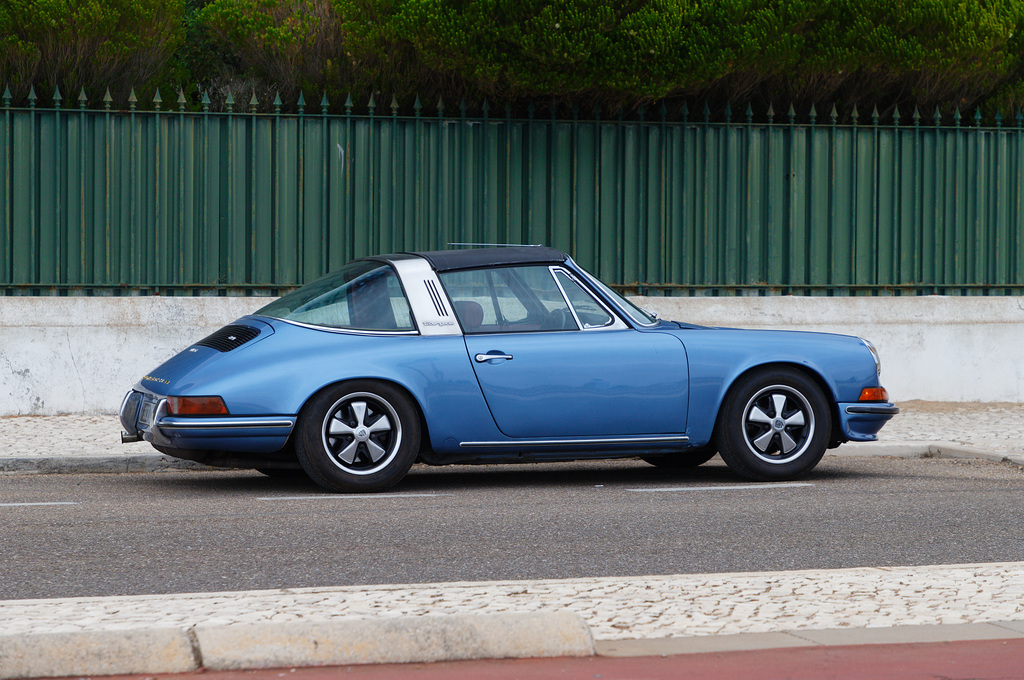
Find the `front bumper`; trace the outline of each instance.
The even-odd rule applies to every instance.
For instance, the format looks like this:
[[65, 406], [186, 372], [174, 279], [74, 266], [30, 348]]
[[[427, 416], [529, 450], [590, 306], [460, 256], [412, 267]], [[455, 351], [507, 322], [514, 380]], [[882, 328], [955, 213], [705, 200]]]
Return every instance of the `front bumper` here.
[[159, 447], [173, 449], [265, 453], [277, 451], [284, 447], [295, 424], [296, 416], [176, 416], [168, 414], [168, 401], [161, 396], [131, 389], [124, 398], [119, 414], [123, 430], [121, 437], [123, 443], [144, 440]]
[[838, 407], [842, 432], [849, 441], [876, 441], [878, 431], [894, 416], [900, 412], [899, 408], [892, 403], [859, 402], [839, 403]]

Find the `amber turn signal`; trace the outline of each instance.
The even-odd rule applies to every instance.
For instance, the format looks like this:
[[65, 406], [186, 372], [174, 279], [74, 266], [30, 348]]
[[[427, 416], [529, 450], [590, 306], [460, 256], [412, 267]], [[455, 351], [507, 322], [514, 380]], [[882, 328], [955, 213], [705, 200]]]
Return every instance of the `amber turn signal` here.
[[229, 412], [221, 396], [202, 396], [200, 397], [167, 397], [169, 415], [227, 415]]
[[870, 387], [868, 388], [864, 388], [860, 394], [859, 401], [888, 401], [888, 393], [884, 387]]

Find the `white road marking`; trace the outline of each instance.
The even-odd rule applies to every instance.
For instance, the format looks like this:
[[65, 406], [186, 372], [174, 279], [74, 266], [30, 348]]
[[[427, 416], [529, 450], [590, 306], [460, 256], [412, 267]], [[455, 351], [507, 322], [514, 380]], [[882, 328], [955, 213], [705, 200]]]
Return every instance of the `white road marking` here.
[[722, 491], [745, 490], [775, 489], [801, 487], [814, 487], [813, 483], [804, 483], [795, 482], [789, 483], [748, 484], [746, 485], [739, 484], [726, 486], [702, 486], [680, 487], [635, 488], [627, 489], [627, 491], [642, 492], [667, 492], [690, 491]]
[[38, 506], [70, 505], [77, 505], [77, 502], [13, 502], [9, 503], [0, 503], [0, 507], [15, 507]]
[[272, 501], [295, 500], [322, 500], [326, 499], [330, 500], [337, 499], [382, 499], [405, 498], [429, 498], [449, 495], [447, 494], [438, 494], [426, 493], [422, 494], [412, 493], [405, 493], [403, 494], [331, 494], [300, 496], [284, 496], [258, 497], [258, 500]]

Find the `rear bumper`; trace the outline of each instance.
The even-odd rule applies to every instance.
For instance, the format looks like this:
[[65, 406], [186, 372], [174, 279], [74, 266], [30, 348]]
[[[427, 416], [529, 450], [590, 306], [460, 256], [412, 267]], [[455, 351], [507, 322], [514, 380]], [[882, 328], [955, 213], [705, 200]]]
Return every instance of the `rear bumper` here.
[[899, 408], [892, 403], [852, 402], [854, 403], [839, 403], [838, 407], [840, 419], [840, 426], [845, 437], [851, 441], [877, 441], [877, 433], [891, 418], [899, 413]]
[[125, 396], [120, 411], [120, 419], [123, 429], [122, 442], [145, 440], [161, 448], [174, 449], [265, 453], [277, 451], [284, 447], [295, 424], [296, 417], [287, 415], [233, 416], [172, 416], [167, 413], [167, 400], [160, 396], [132, 390]]

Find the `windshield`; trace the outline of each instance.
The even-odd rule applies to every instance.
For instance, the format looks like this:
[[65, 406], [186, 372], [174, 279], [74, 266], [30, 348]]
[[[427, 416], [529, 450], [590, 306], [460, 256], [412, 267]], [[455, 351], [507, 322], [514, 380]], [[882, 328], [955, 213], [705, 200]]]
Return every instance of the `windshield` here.
[[409, 305], [396, 274], [388, 265], [372, 261], [356, 261], [275, 301], [258, 310], [257, 314], [289, 321], [331, 328], [373, 331], [414, 331]]
[[657, 318], [653, 315], [634, 304], [613, 290], [597, 278], [585, 271], [591, 282], [595, 285], [633, 319], [637, 323], [641, 325], [652, 325], [658, 323]]

